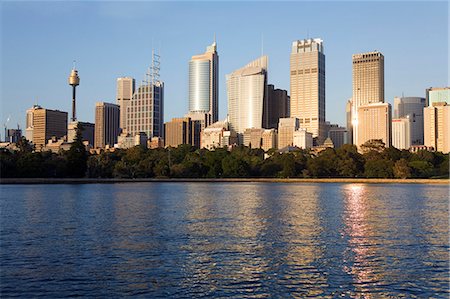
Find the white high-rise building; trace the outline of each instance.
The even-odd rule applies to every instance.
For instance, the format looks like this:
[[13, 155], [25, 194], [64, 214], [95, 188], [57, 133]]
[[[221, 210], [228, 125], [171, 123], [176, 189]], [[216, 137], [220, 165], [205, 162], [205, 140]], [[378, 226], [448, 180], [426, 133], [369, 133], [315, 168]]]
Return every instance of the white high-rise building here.
[[426, 105], [426, 99], [419, 97], [394, 97], [394, 105], [393, 118], [402, 118], [409, 117], [411, 123], [410, 142], [411, 145], [424, 145], [424, 123], [423, 110]]
[[228, 113], [229, 115], [230, 129], [235, 131], [238, 135], [242, 135], [247, 128], [262, 128], [263, 124], [263, 117], [264, 105], [267, 104], [267, 80], [268, 60], [268, 56], [262, 56], [248, 64], [244, 67], [235, 71], [227, 76]]
[[[207, 126], [218, 121], [218, 83], [219, 57], [217, 53], [217, 46], [215, 41], [212, 45], [208, 46], [206, 52], [202, 54], [193, 56], [192, 57], [189, 63], [189, 112], [188, 116], [194, 119], [202, 120], [206, 117], [206, 124], [203, 126]], [[199, 117], [195, 115], [199, 113]]]
[[399, 118], [393, 118], [392, 121], [392, 144], [395, 148], [400, 149], [409, 149], [411, 146], [411, 129], [412, 125], [411, 120], [409, 116], [405, 117]]

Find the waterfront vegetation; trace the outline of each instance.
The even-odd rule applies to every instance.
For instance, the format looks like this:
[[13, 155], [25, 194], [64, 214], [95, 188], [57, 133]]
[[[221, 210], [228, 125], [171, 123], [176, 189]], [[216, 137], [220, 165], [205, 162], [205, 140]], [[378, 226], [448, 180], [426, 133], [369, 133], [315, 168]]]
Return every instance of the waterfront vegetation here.
[[4, 151], [0, 153], [0, 161], [1, 177], [6, 178], [170, 178], [449, 178], [449, 156], [438, 152], [420, 151], [415, 153], [390, 147], [385, 149], [382, 143], [367, 143], [362, 154], [358, 153], [357, 148], [352, 145], [345, 145], [337, 149], [328, 148], [317, 154], [304, 150], [298, 150], [287, 153], [280, 153], [274, 149], [266, 153], [260, 149], [253, 149], [243, 146], [236, 147], [230, 151], [222, 148], [211, 151], [204, 149], [197, 149], [189, 145], [182, 145], [177, 148], [147, 149], [139, 146], [125, 150], [119, 148], [113, 152], [106, 151], [99, 154], [87, 154], [81, 142], [75, 141], [69, 150], [58, 153], [46, 152], [35, 152], [23, 138], [18, 144], [19, 151], [14, 152]]

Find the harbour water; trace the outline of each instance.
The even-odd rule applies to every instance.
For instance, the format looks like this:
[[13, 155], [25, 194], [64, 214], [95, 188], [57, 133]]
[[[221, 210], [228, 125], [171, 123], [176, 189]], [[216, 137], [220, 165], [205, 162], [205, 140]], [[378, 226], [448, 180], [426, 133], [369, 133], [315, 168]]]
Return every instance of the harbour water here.
[[145, 183], [54, 185], [0, 185], [0, 297], [63, 297], [67, 296], [106, 297], [140, 296], [151, 298], [281, 298], [431, 298], [449, 298], [449, 187], [444, 185], [359, 184], [326, 183], [322, 184], [269, 183]]

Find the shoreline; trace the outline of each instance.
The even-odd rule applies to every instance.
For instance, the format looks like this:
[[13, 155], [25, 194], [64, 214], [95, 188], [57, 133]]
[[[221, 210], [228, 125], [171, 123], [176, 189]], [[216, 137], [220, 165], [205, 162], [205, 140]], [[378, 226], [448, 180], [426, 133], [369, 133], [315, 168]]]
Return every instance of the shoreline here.
[[127, 183], [158, 183], [162, 182], [173, 183], [353, 183], [376, 184], [427, 184], [450, 185], [450, 179], [401, 179], [359, 178], [272, 178], [192, 178], [154, 178], [132, 179], [120, 179], [98, 178], [5, 178], [0, 180], [0, 185], [35, 184], [104, 184]]

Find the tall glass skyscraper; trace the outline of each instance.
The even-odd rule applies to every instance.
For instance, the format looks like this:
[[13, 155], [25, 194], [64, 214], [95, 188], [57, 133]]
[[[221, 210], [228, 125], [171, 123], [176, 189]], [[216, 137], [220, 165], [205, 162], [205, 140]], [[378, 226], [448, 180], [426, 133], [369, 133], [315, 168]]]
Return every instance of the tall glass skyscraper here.
[[322, 144], [326, 137], [325, 110], [325, 58], [323, 44], [323, 40], [318, 39], [309, 39], [294, 41], [292, 45], [292, 49], [290, 59], [290, 116], [300, 119], [300, 127], [306, 129], [308, 132], [313, 134], [316, 144]]
[[240, 135], [240, 141], [242, 141], [242, 135], [247, 128], [262, 128], [263, 124], [263, 113], [267, 100], [267, 80], [268, 56], [263, 56], [246, 65], [242, 68], [235, 71], [227, 76], [228, 113], [229, 115], [230, 128]]
[[206, 52], [203, 54], [193, 56], [189, 63], [189, 116], [201, 119], [204, 117], [195, 117], [195, 115], [206, 115], [206, 126], [218, 121], [218, 62], [219, 58], [217, 52], [216, 41], [212, 45], [208, 46]]

